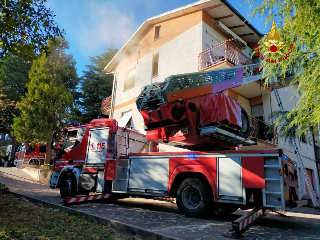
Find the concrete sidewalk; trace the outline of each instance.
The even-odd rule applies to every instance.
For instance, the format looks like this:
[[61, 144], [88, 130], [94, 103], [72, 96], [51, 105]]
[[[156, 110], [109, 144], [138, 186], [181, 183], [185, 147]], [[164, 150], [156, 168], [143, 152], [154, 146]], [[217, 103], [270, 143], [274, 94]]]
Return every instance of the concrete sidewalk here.
[[[239, 217], [244, 211], [238, 211], [232, 215], [222, 216], [213, 216], [209, 219], [196, 219], [188, 218], [180, 214], [175, 204], [155, 200], [137, 199], [124, 199], [115, 201], [109, 200], [102, 202], [95, 202], [67, 207], [62, 205], [58, 189], [49, 189], [48, 186], [37, 183], [24, 174], [21, 170], [14, 168], [0, 168], [0, 182], [6, 185], [12, 192], [45, 202], [54, 208], [58, 208], [69, 213], [82, 216], [117, 229], [140, 235], [142, 239], [228, 239], [221, 236], [231, 228], [231, 222]], [[307, 208], [298, 208], [293, 212], [286, 213], [288, 217], [283, 217], [273, 213], [262, 219], [245, 233], [245, 236], [250, 239], [320, 239], [320, 213], [313, 209]]]

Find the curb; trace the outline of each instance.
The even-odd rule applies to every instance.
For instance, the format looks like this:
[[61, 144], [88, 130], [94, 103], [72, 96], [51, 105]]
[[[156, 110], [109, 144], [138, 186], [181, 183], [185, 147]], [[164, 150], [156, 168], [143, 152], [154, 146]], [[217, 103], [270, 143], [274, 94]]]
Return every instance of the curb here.
[[155, 233], [155, 232], [137, 227], [130, 224], [122, 223], [118, 221], [113, 220], [106, 218], [99, 217], [92, 214], [86, 213], [82, 211], [59, 205], [52, 203], [36, 198], [27, 196], [10, 191], [14, 196], [25, 198], [32, 202], [36, 203], [52, 208], [57, 209], [62, 212], [70, 214], [78, 217], [82, 217], [88, 221], [92, 221], [105, 226], [118, 230], [138, 235], [142, 237], [147, 239], [158, 240], [178, 240], [179, 238], [170, 237], [164, 234]]

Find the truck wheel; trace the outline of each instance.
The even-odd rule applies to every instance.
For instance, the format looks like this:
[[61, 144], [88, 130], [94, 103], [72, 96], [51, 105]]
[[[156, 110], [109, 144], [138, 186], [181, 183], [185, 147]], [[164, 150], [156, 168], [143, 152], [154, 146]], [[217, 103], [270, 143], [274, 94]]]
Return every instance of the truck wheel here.
[[178, 189], [176, 199], [179, 210], [184, 214], [189, 217], [200, 218], [210, 215], [213, 211], [214, 202], [213, 201], [213, 196], [210, 189], [198, 179], [194, 178], [191, 178], [184, 180]]
[[28, 163], [28, 164], [33, 165], [39, 165], [39, 163], [38, 159], [32, 158], [34, 159], [30, 159]]
[[71, 197], [75, 196], [77, 191], [76, 188], [76, 182], [77, 184], [76, 178], [74, 175], [69, 173], [69, 174], [65, 176], [62, 180], [61, 184], [60, 185], [60, 193], [62, 198]]
[[241, 113], [242, 129], [241, 127], [240, 132], [241, 136], [246, 137], [248, 137], [250, 133], [250, 124], [249, 117], [247, 113], [244, 108], [241, 107]]

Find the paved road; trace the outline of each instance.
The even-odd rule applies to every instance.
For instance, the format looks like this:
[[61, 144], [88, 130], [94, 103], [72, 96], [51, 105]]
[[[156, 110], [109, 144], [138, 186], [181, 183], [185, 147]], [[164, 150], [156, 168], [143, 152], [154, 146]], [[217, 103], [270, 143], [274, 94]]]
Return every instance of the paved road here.
[[[104, 218], [115, 220], [124, 223], [132, 225], [177, 239], [229, 239], [222, 236], [223, 233], [228, 231], [231, 226], [230, 222], [238, 218], [244, 212], [239, 210], [233, 214], [226, 216], [213, 216], [209, 219], [194, 219], [188, 218], [180, 214], [175, 204], [155, 200], [137, 199], [123, 199], [115, 201], [108, 200], [102, 203], [90, 203], [72, 206], [71, 208], [95, 215]], [[249, 239], [320, 239], [320, 212], [310, 208], [303, 208], [303, 207], [287, 213], [285, 217], [272, 213], [259, 221], [257, 225], [250, 228], [244, 235]], [[57, 204], [62, 205], [58, 190], [53, 190], [32, 180], [29, 176], [18, 169], [14, 168], [0, 168], [0, 182], [6, 185], [11, 191]]]

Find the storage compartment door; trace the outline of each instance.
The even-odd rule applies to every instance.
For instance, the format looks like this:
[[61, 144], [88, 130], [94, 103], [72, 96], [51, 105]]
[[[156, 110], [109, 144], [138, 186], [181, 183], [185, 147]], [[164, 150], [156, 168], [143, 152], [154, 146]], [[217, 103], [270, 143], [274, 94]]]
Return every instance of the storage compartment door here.
[[148, 158], [144, 158], [134, 157], [130, 158], [131, 166], [130, 164], [129, 190], [131, 192], [156, 193], [162, 194], [168, 191], [169, 167], [169, 157], [157, 157], [151, 156]]
[[218, 168], [218, 191], [219, 199], [228, 200], [242, 201], [242, 196], [243, 191], [242, 190], [241, 167], [241, 158], [239, 157], [235, 157], [233, 158], [219, 158], [218, 163], [219, 161]]
[[101, 166], [101, 167], [105, 165], [107, 149], [108, 138], [109, 134], [109, 128], [101, 128], [97, 129], [90, 129], [87, 153], [86, 162], [86, 166]]

